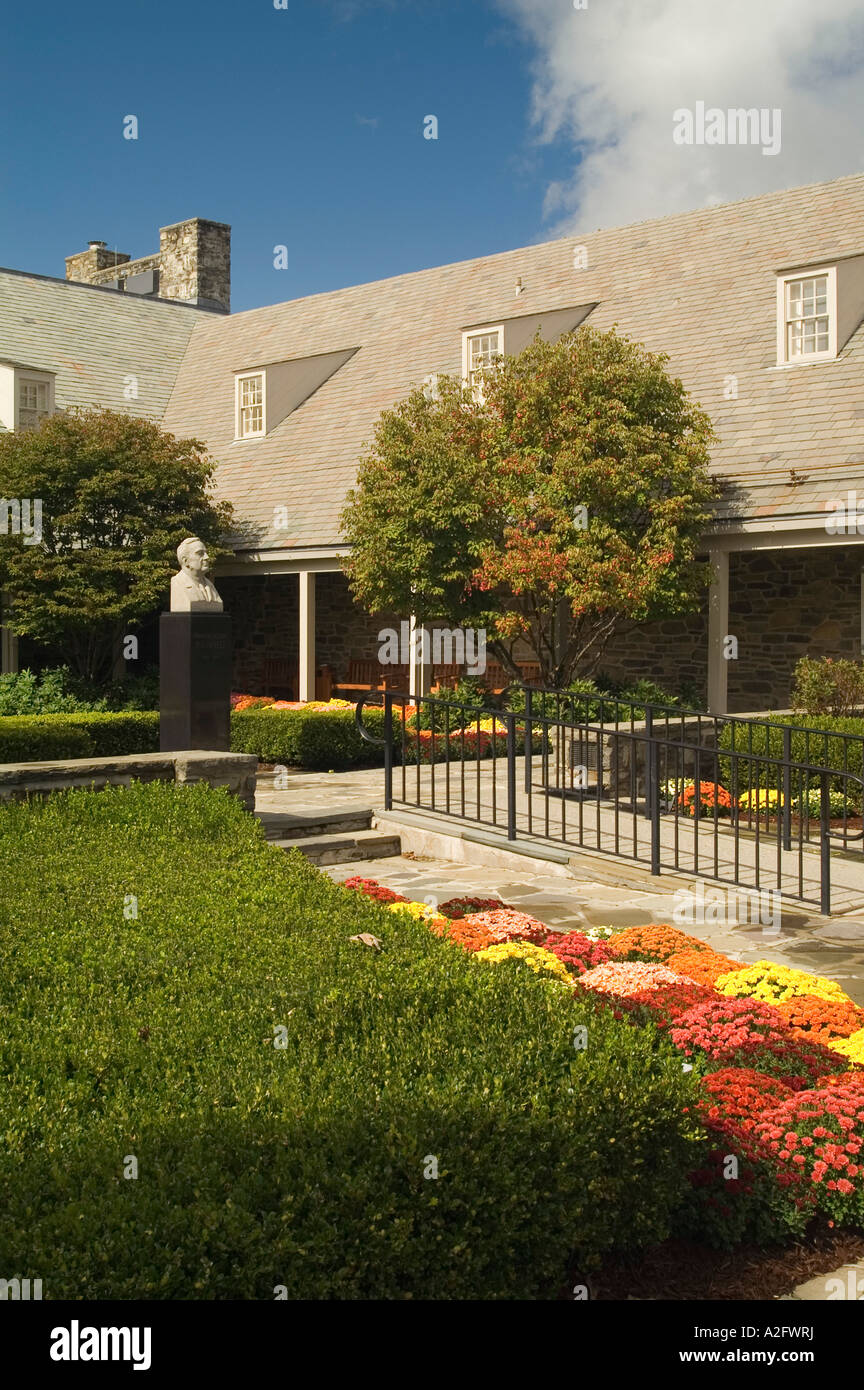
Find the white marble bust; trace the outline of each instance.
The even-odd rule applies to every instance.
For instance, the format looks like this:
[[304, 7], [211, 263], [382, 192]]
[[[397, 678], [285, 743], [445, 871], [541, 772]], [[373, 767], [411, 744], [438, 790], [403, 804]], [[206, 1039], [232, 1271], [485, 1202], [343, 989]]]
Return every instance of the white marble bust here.
[[204, 543], [198, 537], [188, 537], [182, 541], [177, 550], [177, 557], [181, 567], [179, 572], [172, 577], [170, 587], [170, 612], [200, 611], [223, 612], [223, 603], [208, 573], [210, 562]]

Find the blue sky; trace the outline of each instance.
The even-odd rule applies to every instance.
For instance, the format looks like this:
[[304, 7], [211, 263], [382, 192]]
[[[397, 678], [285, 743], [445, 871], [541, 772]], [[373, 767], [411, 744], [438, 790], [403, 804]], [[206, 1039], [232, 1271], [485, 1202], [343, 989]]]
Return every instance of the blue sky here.
[[[526, 244], [862, 171], [864, 167], [864, 12], [858, 0], [591, 0], [577, 11], [572, 0], [290, 0], [278, 11], [271, 0], [88, 0], [85, 5], [47, 1], [6, 7], [3, 22], [4, 73], [0, 93], [0, 265], [62, 277], [65, 257], [97, 238], [136, 257], [158, 249], [158, 227], [197, 215], [232, 224], [233, 308], [237, 310]], [[697, 104], [782, 108], [783, 150], [767, 159], [758, 148], [684, 147], [672, 141], [673, 110]], [[123, 140], [123, 118], [132, 113], [139, 121], [139, 140]], [[423, 139], [423, 119], [438, 116], [439, 140]], [[288, 247], [288, 268], [273, 268], [273, 247]]]
[[[62, 276], [65, 257], [97, 238], [136, 257], [158, 248], [158, 227], [198, 214], [233, 225], [233, 306], [236, 310], [512, 247], [543, 237], [543, 190], [573, 164], [567, 151], [537, 144], [530, 130], [529, 46], [510, 20], [481, 0], [345, 4], [327, 0], [289, 0], [289, 10], [274, 10], [272, 0], [149, 0], [121, 5], [92, 0], [85, 5], [13, 6], [4, 19], [4, 50], [16, 60], [5, 68], [0, 104], [3, 213], [0, 217], [0, 265]], [[140, 120], [138, 141], [122, 138], [123, 117], [132, 113]], [[422, 138], [427, 114], [439, 117], [439, 140]], [[288, 247], [288, 268], [273, 269], [273, 246]]]

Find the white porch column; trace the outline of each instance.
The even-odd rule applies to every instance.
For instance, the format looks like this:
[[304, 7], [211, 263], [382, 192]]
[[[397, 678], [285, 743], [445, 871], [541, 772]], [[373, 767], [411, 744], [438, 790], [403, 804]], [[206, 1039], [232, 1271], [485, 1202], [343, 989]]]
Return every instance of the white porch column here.
[[415, 697], [428, 694], [431, 684], [431, 642], [429, 634], [422, 625], [417, 623], [413, 614], [410, 619], [409, 636], [409, 694]]
[[727, 712], [728, 662], [724, 655], [724, 640], [728, 633], [729, 611], [729, 551], [712, 549], [709, 553], [712, 575], [709, 591], [708, 656], [708, 712], [714, 714], [723, 714]]
[[307, 702], [315, 699], [316, 648], [315, 643], [316, 615], [316, 598], [315, 582], [316, 576], [314, 571], [299, 571], [299, 684], [298, 697], [300, 701]]
[[[18, 672], [18, 639], [4, 623], [0, 628], [0, 673], [4, 674], [9, 673], [13, 674]], [[0, 595], [0, 622], [2, 622], [3, 610], [5, 606], [2, 595]]]

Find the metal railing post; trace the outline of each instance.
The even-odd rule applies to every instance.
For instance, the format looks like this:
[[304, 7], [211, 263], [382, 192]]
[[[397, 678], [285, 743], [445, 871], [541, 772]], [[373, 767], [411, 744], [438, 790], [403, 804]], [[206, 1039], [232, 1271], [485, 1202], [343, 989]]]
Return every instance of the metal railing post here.
[[820, 880], [820, 910], [824, 916], [830, 916], [831, 891], [830, 872], [830, 774], [822, 771], [820, 778], [821, 795], [820, 818]]
[[[782, 814], [782, 847], [785, 852], [791, 850], [791, 737], [792, 731], [790, 727], [784, 727], [783, 732], [783, 750], [782, 795], [783, 799]], [[770, 734], [768, 734], [768, 751], [770, 756]], [[767, 806], [767, 787], [766, 789], [766, 808]]]
[[516, 715], [509, 711], [505, 716], [507, 733], [507, 840], [516, 840], [516, 768], [515, 764], [516, 752]]
[[393, 799], [392, 790], [393, 752], [393, 741], [392, 718], [393, 698], [391, 692], [384, 692], [384, 741], [385, 793], [384, 798], [386, 811], [392, 810]]
[[648, 783], [652, 790], [650, 802], [651, 830], [651, 874], [657, 877], [660, 873], [660, 811], [659, 788], [659, 744], [653, 737], [647, 747], [648, 756], [647, 760], [649, 772]]
[[[652, 818], [654, 807], [656, 784], [653, 784], [655, 771], [651, 751], [654, 747], [653, 730], [653, 711], [650, 706], [646, 706], [645, 715], [645, 731], [647, 739], [645, 773], [646, 778], [645, 793], [645, 818]], [[634, 742], [632, 753], [634, 764], [637, 745]]]
[[524, 786], [526, 794], [530, 796], [532, 780], [532, 730], [533, 692], [531, 687], [525, 687], [525, 777]]

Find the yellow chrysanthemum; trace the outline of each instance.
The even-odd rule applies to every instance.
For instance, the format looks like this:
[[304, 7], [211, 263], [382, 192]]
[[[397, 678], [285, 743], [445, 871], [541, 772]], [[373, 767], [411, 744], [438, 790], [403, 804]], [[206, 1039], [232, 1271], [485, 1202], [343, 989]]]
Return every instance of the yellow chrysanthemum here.
[[406, 914], [416, 919], [428, 921], [437, 919], [438, 915], [432, 907], [422, 902], [413, 901], [409, 902], [395, 902], [387, 904], [388, 909], [394, 912]]
[[572, 978], [564, 965], [557, 956], [541, 947], [522, 942], [508, 942], [488, 947], [474, 954], [474, 959], [494, 963], [512, 959], [522, 961], [537, 973], [547, 973], [571, 985]]
[[783, 806], [783, 795], [777, 788], [762, 788], [754, 788], [743, 793], [739, 798], [739, 806], [744, 809], [775, 809]]
[[766, 961], [759, 961], [753, 965], [721, 975], [717, 980], [714, 987], [718, 992], [728, 997], [748, 997], [764, 1002], [774, 1004], [798, 997], [813, 996], [835, 1002], [850, 1002], [848, 996], [836, 982], [779, 964]]
[[864, 1066], [864, 1027], [848, 1037], [834, 1039], [827, 1044], [832, 1049], [850, 1059], [854, 1065]]

